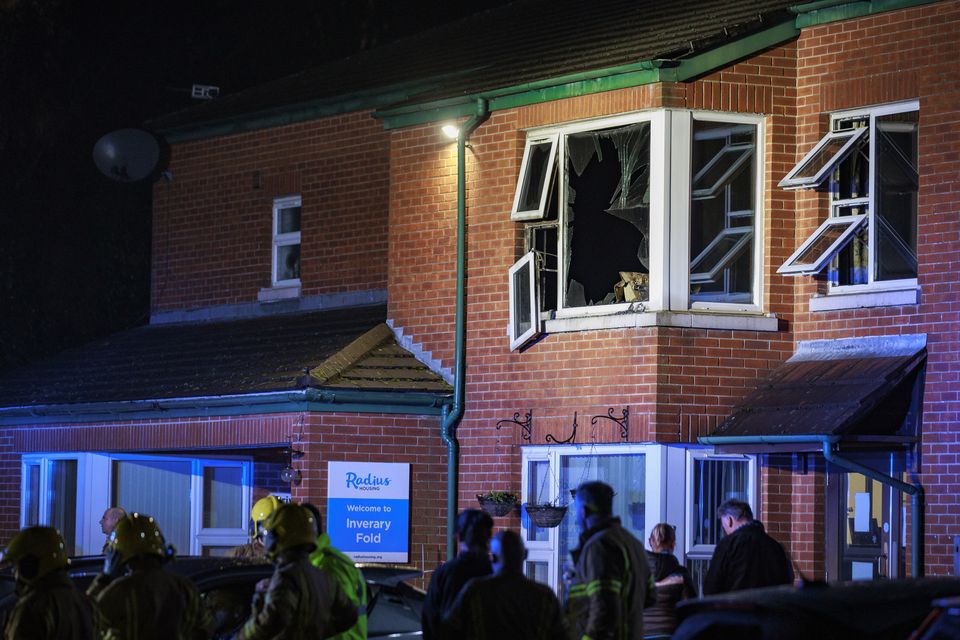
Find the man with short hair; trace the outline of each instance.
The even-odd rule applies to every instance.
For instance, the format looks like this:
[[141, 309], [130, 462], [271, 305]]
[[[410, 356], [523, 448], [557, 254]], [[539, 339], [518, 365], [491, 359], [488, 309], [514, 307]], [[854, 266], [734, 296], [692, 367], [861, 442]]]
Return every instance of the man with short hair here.
[[485, 576], [493, 573], [488, 553], [488, 549], [493, 527], [493, 521], [490, 515], [477, 509], [463, 510], [458, 516], [456, 523], [459, 546], [459, 553], [455, 558], [439, 566], [434, 572], [423, 604], [421, 618], [423, 636], [425, 640], [432, 640], [445, 637], [443, 625], [443, 619], [455, 600], [463, 586], [472, 578]]
[[762, 524], [754, 518], [749, 503], [732, 499], [726, 501], [719, 506], [717, 514], [725, 535], [717, 544], [703, 585], [704, 596], [739, 590], [786, 584], [790, 584], [794, 577], [792, 567], [784, 548], [766, 532]]
[[102, 553], [106, 554], [110, 545], [110, 536], [118, 522], [126, 516], [126, 512], [121, 507], [109, 507], [104, 512], [99, 522], [103, 534], [107, 537], [102, 548]]
[[654, 588], [643, 544], [621, 525], [620, 519], [612, 515], [614, 489], [603, 482], [592, 481], [581, 484], [576, 491], [574, 506], [577, 523], [581, 531], [579, 548], [570, 551], [575, 567], [567, 603], [575, 638], [595, 640], [629, 640], [642, 637], [644, 606], [653, 603]]
[[566, 640], [567, 635], [556, 596], [550, 588], [526, 578], [523, 574], [523, 565], [527, 554], [520, 536], [515, 531], [505, 530], [498, 533], [491, 542], [491, 553], [495, 575], [472, 579], [462, 590], [446, 617], [449, 636], [467, 640]]

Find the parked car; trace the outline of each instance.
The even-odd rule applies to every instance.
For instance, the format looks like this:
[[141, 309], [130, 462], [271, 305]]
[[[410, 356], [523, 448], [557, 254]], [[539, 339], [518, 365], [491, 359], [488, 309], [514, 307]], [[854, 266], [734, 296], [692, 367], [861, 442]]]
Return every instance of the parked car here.
[[678, 609], [681, 620], [672, 640], [710, 640], [735, 637], [739, 640], [841, 640], [861, 639], [880, 640], [904, 640], [923, 623], [938, 599], [960, 596], [960, 578], [922, 578], [838, 583], [830, 584], [814, 582], [797, 587], [789, 586], [748, 590], [680, 602]]
[[[272, 575], [273, 566], [263, 561], [249, 559], [184, 556], [167, 565], [173, 571], [189, 577], [197, 586], [214, 623], [214, 638], [230, 638], [248, 617], [250, 604], [256, 583]], [[360, 565], [368, 586], [368, 638], [421, 638], [420, 615], [425, 594], [404, 581], [420, 576], [420, 571], [412, 568], [377, 565]], [[85, 590], [103, 567], [103, 556], [85, 556], [72, 559], [69, 573], [78, 587]], [[15, 602], [14, 579], [10, 572], [0, 573], [0, 624], [4, 625]]]

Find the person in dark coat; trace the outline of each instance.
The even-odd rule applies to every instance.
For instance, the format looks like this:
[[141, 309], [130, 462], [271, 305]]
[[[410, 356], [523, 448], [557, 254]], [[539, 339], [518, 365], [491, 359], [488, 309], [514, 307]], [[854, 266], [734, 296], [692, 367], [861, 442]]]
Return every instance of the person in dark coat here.
[[464, 640], [566, 640], [567, 636], [558, 600], [550, 588], [523, 576], [523, 564], [526, 558], [526, 551], [519, 535], [515, 531], [506, 530], [498, 533], [490, 545], [495, 575], [471, 579], [460, 593], [446, 617], [446, 632], [449, 637]]
[[577, 489], [574, 502], [578, 526], [581, 530], [579, 547], [571, 551], [575, 567], [570, 586], [567, 604], [569, 619], [576, 639], [589, 638], [593, 640], [634, 640], [642, 636], [644, 607], [653, 603], [653, 584], [643, 544], [620, 524], [620, 519], [612, 516], [613, 488], [603, 482], [592, 481], [581, 484]]
[[646, 552], [652, 576], [656, 584], [655, 603], [644, 610], [644, 638], [669, 638], [678, 624], [676, 605], [681, 600], [696, 597], [696, 590], [688, 570], [680, 564], [674, 554], [676, 542], [675, 527], [666, 523], [658, 523], [652, 530], [648, 540], [651, 551]]
[[17, 599], [6, 625], [3, 637], [7, 640], [88, 640], [95, 635], [93, 603], [75, 587], [67, 572], [68, 560], [63, 539], [56, 529], [43, 526], [32, 526], [24, 529], [14, 537], [0, 559], [0, 565], [13, 567], [16, 583], [15, 591]]
[[490, 575], [492, 571], [488, 550], [493, 527], [493, 521], [490, 515], [477, 509], [468, 509], [458, 515], [456, 525], [459, 544], [459, 553], [455, 558], [441, 565], [435, 570], [426, 594], [422, 609], [421, 620], [424, 640], [434, 640], [447, 637], [444, 632], [443, 622], [444, 618], [465, 584], [472, 578]]
[[737, 500], [728, 500], [718, 507], [718, 516], [726, 536], [720, 540], [715, 549], [703, 586], [704, 595], [720, 594], [732, 591], [793, 583], [794, 575], [789, 558], [781, 544], [767, 534], [762, 524], [753, 518], [752, 510], [747, 503]]

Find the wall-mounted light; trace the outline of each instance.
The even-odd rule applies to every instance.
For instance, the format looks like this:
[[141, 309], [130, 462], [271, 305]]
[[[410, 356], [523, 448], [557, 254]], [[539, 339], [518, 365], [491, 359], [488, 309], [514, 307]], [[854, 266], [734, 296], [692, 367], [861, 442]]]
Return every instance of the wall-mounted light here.
[[458, 126], [449, 123], [442, 126], [441, 129], [442, 133], [447, 137], [452, 140], [456, 140], [458, 138], [460, 131]]
[[287, 458], [286, 466], [280, 471], [280, 477], [283, 482], [299, 485], [302, 477], [301, 471], [293, 466], [293, 461], [299, 459], [303, 456], [303, 452], [288, 447], [285, 451]]

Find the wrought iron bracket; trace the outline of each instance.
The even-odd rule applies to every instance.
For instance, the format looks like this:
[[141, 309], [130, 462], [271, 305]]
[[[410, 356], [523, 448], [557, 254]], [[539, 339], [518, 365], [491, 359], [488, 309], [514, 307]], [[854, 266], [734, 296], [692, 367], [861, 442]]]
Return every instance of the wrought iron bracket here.
[[520, 420], [520, 412], [515, 412], [512, 419], [503, 419], [496, 422], [496, 429], [499, 431], [504, 424], [515, 424], [519, 426], [521, 430], [521, 438], [527, 442], [531, 442], [532, 434], [532, 409], [525, 414], [524, 420]]
[[621, 439], [627, 440], [629, 436], [629, 406], [622, 409], [622, 416], [618, 418], [614, 416], [614, 408], [609, 408], [606, 415], [601, 414], [592, 417], [591, 421], [591, 425], [596, 425], [599, 419], [608, 419], [618, 424], [620, 428], [620, 435]]
[[577, 421], [577, 412], [575, 412], [570, 436], [563, 440], [560, 440], [551, 434], [547, 434], [545, 437], [545, 441], [549, 443], [562, 444], [575, 443], [575, 439], [578, 426]]

